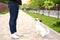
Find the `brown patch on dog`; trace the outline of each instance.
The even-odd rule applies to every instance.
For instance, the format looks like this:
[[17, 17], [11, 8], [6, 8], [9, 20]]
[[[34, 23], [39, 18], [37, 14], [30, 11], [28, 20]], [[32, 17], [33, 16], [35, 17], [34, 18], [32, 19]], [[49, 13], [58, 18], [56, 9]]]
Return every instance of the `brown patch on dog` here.
[[35, 18], [35, 21], [38, 21], [38, 19], [41, 23], [42, 21], [42, 20], [38, 18]]

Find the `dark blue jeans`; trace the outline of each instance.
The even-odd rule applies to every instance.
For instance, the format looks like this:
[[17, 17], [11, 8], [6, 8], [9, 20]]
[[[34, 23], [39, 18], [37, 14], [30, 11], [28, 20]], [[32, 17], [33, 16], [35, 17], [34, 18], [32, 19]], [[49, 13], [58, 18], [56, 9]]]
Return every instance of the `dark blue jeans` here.
[[11, 35], [12, 34], [16, 32], [16, 23], [18, 15], [19, 5], [19, 4], [9, 1], [8, 3], [8, 7], [10, 12], [10, 18], [9, 23]]

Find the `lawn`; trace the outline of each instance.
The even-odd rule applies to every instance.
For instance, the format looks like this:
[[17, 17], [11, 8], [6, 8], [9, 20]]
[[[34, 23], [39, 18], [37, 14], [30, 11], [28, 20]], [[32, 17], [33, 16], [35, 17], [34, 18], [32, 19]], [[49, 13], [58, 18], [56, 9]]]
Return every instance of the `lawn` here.
[[5, 12], [0, 12], [0, 15], [8, 13], [8, 11], [3, 11]]
[[60, 21], [60, 19], [59, 19], [52, 17], [44, 15], [41, 14], [28, 11], [23, 11], [25, 12], [31, 16], [35, 18], [38, 18], [42, 20], [42, 24], [43, 23], [57, 32], [60, 33], [60, 26], [56, 26], [52, 24], [54, 24], [59, 21]]

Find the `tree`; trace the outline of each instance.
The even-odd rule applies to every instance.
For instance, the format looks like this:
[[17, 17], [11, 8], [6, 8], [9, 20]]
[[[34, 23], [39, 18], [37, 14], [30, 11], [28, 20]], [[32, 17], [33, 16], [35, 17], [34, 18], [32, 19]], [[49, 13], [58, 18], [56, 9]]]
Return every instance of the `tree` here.
[[[46, 0], [45, 2], [44, 0], [44, 5], [43, 5], [45, 8], [50, 10], [53, 6], [54, 8], [54, 2], [50, 0]], [[50, 15], [50, 11], [48, 11], [48, 17]]]
[[43, 4], [44, 0], [32, 0], [29, 6], [31, 8], [35, 9], [39, 9]]
[[57, 17], [59, 20], [59, 12], [60, 8], [59, 10], [60, 0], [53, 0], [54, 4], [55, 2], [57, 13]]
[[52, 0], [54, 3], [60, 5], [60, 0]]

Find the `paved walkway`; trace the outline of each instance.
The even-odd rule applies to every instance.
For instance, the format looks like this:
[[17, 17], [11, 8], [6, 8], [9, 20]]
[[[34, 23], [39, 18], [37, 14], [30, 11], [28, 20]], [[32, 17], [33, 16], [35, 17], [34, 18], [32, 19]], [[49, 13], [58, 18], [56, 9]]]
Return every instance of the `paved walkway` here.
[[[44, 38], [44, 39], [40, 36], [37, 35], [35, 31], [35, 23], [34, 18], [33, 18], [27, 14], [26, 14], [21, 10], [19, 10], [19, 14], [17, 22], [17, 33], [19, 34], [23, 34], [24, 36], [18, 39], [11, 39], [10, 37], [9, 26], [8, 21], [9, 23], [9, 14], [4, 15], [0, 15], [0, 33], [1, 31], [0, 36], [0, 40], [59, 40], [59, 38], [57, 38], [54, 36], [53, 35], [53, 33], [56, 33], [54, 32], [52, 33], [51, 31], [49, 36], [48, 34], [48, 37]], [[58, 35], [56, 34], [54, 34], [54, 35]], [[50, 30], [50, 29], [49, 28], [49, 30]]]

